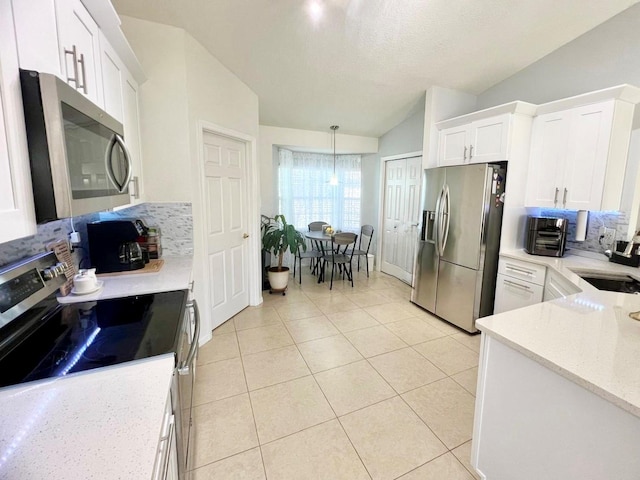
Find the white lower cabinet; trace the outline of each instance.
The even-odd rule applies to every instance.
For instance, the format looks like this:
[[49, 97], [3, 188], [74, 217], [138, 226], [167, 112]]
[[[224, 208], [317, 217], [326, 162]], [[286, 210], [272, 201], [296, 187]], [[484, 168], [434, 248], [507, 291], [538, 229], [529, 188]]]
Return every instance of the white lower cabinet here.
[[495, 314], [504, 312], [524, 307], [541, 302], [543, 298], [543, 287], [535, 284], [500, 274], [498, 274], [497, 279], [494, 309]]
[[[472, 465], [481, 478], [492, 480], [510, 479], [527, 480], [554, 479], [600, 479], [637, 480], [640, 476], [640, 457], [638, 453], [638, 440], [640, 436], [640, 419], [498, 340], [483, 332], [479, 367], [471, 461]], [[562, 339], [549, 339], [556, 342]]]
[[155, 465], [152, 480], [178, 480], [178, 463], [176, 437], [176, 427], [175, 418], [172, 407], [171, 396], [169, 395], [165, 409], [165, 413], [157, 450]]
[[543, 266], [509, 258], [501, 258], [499, 261], [495, 295], [494, 310], [495, 314], [504, 312], [528, 306], [542, 301], [546, 271], [546, 267]]
[[544, 289], [543, 301], [547, 301], [559, 298], [563, 298], [569, 295], [579, 293], [581, 290], [563, 277], [549, 269], [546, 279]]

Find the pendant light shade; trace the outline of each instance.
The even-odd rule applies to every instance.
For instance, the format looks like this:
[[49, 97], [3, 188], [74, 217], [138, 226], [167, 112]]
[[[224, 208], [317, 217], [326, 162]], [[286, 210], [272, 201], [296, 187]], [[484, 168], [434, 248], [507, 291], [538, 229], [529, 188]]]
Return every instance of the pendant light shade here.
[[340, 127], [336, 125], [332, 125], [330, 128], [333, 132], [332, 142], [333, 146], [333, 173], [329, 181], [330, 185], [334, 186], [338, 185], [338, 179], [336, 173], [336, 130]]

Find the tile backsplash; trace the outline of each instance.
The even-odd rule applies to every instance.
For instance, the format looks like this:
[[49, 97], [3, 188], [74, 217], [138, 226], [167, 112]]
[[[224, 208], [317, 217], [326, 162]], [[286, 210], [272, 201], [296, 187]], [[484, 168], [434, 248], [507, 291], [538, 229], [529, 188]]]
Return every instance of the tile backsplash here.
[[[148, 225], [161, 227], [163, 255], [193, 255], [193, 223], [191, 203], [175, 203], [145, 203], [115, 212], [104, 212], [85, 215], [73, 218], [73, 227], [80, 233], [82, 241], [81, 249], [77, 249], [74, 253], [74, 261], [79, 264], [88, 251], [86, 224], [97, 220], [122, 217], [142, 218]], [[67, 239], [72, 230], [70, 218], [39, 224], [36, 235], [0, 244], [0, 266], [8, 264], [44, 251], [48, 243], [62, 239]], [[87, 267], [87, 259], [80, 266]]]
[[587, 230], [585, 241], [581, 242], [575, 241], [577, 211], [549, 209], [550, 210], [540, 209], [539, 216], [564, 218], [569, 221], [568, 227], [567, 248], [570, 249], [582, 250], [599, 253], [601, 253], [606, 249], [599, 242], [599, 230], [601, 226], [616, 229], [616, 240], [625, 240], [629, 229], [629, 220], [628, 215], [622, 212], [606, 211], [589, 211], [588, 215]]

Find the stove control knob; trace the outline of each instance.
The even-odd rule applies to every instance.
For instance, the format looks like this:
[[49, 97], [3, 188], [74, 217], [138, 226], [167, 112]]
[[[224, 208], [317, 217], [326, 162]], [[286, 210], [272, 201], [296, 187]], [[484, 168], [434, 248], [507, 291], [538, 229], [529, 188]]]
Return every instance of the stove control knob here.
[[51, 280], [57, 276], [53, 270], [51, 269], [53, 268], [48, 268], [44, 270], [43, 269], [42, 274], [44, 280]]
[[65, 263], [59, 262], [61, 263], [58, 263], [53, 267], [56, 274], [56, 276], [64, 274], [64, 272], [67, 266], [66, 263]]

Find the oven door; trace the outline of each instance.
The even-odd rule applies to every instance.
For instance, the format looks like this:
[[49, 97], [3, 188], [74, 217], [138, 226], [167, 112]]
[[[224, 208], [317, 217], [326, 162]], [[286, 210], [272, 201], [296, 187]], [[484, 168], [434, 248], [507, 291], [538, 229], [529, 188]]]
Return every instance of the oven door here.
[[[185, 319], [182, 326], [180, 346], [178, 350], [178, 360], [177, 377], [179, 401], [177, 405], [178, 409], [174, 414], [180, 418], [178, 441], [178, 453], [181, 478], [186, 478], [186, 474], [191, 468], [191, 461], [194, 451], [195, 423], [193, 419], [193, 396], [195, 380], [195, 372], [198, 348], [198, 341], [200, 330], [200, 319], [196, 299], [188, 302], [185, 314]], [[191, 315], [193, 315], [194, 325], [193, 334], [191, 334]]]

